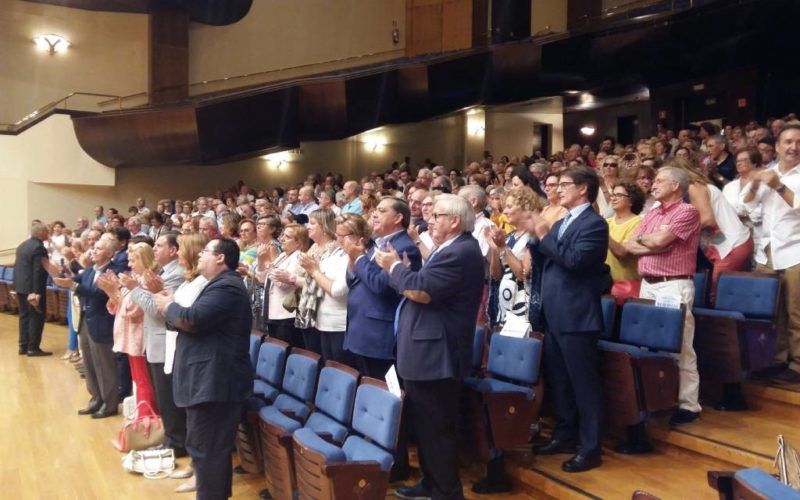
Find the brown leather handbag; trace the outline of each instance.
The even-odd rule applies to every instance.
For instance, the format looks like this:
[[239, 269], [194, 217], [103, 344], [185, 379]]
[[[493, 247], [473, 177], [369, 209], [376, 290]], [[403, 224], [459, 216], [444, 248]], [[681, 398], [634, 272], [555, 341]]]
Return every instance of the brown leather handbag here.
[[[150, 405], [147, 401], [141, 401], [137, 406], [137, 416], [134, 420], [126, 420], [118, 434], [117, 438], [113, 443], [116, 448], [120, 451], [125, 452], [132, 450], [142, 450], [157, 446], [163, 443], [165, 438], [165, 433], [162, 419], [155, 413]], [[141, 412], [142, 408], [149, 411]]]

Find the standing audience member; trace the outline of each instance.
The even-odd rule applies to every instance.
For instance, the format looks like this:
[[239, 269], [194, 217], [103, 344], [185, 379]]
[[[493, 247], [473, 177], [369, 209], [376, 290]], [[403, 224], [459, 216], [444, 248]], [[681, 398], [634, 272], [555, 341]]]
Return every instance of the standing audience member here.
[[757, 270], [776, 272], [781, 279], [782, 295], [779, 306], [779, 330], [778, 350], [775, 360], [777, 364], [758, 375], [765, 376], [774, 376], [774, 381], [782, 383], [800, 383], [800, 125], [789, 125], [782, 129], [776, 139], [777, 165], [758, 173], [751, 184], [750, 193], [744, 200], [754, 206], [759, 204], [763, 207], [764, 227], [769, 239], [767, 250], [768, 264], [758, 266]]
[[[372, 232], [367, 222], [359, 217], [344, 216], [337, 219], [337, 236], [343, 249], [349, 257], [347, 314], [348, 322], [344, 345], [345, 349], [355, 355], [355, 365], [363, 375], [383, 379], [388, 369], [394, 362], [395, 337], [394, 332], [395, 311], [402, 297], [389, 286], [389, 276], [375, 260], [375, 249], [386, 251], [391, 247], [400, 255], [407, 258], [413, 271], [419, 270], [421, 263], [420, 252], [406, 232], [410, 224], [410, 208], [405, 201], [391, 197], [383, 197], [371, 220]], [[369, 234], [375, 235], [374, 246]]]
[[[629, 253], [625, 247], [625, 243], [633, 237], [642, 220], [639, 214], [643, 207], [645, 200], [644, 192], [635, 184], [631, 182], [620, 182], [613, 187], [611, 194], [611, 202], [615, 215], [606, 219], [609, 226], [609, 246], [606, 263], [610, 268], [611, 277], [615, 284], [610, 293], [619, 299], [623, 299], [631, 296], [630, 284], [641, 279], [638, 274], [636, 256]], [[634, 296], [638, 296], [638, 286], [635, 291]]]
[[156, 295], [156, 303], [169, 323], [179, 331], [174, 366], [174, 394], [176, 405], [186, 409], [187, 419], [186, 446], [193, 460], [198, 498], [218, 499], [231, 497], [232, 469], [231, 459], [237, 425], [240, 420], [243, 402], [252, 389], [253, 374], [248, 351], [252, 319], [249, 301], [242, 279], [236, 271], [239, 261], [239, 248], [234, 241], [227, 239], [214, 239], [207, 244], [200, 255], [198, 269], [208, 283], [190, 307], [181, 306], [170, 296]]
[[696, 356], [693, 346], [693, 340], [695, 327], [692, 307], [695, 293], [693, 278], [696, 271], [696, 256], [699, 243], [700, 216], [696, 207], [684, 201], [691, 181], [685, 170], [674, 167], [662, 167], [657, 174], [653, 187], [653, 196], [661, 203], [647, 214], [636, 232], [635, 239], [628, 242], [626, 247], [630, 253], [638, 256], [638, 271], [642, 278], [640, 297], [650, 299], [663, 295], [675, 297], [686, 306], [682, 348], [677, 356], [680, 374], [679, 385], [679, 409], [674, 412], [670, 420], [670, 425], [680, 425], [693, 422], [700, 416], [701, 408], [699, 401], [699, 379]]
[[431, 230], [437, 247], [419, 272], [405, 266], [397, 252], [391, 249], [386, 252], [375, 250], [375, 260], [390, 276], [390, 286], [404, 297], [398, 306], [396, 331], [397, 345], [397, 370], [404, 383], [411, 422], [417, 438], [422, 478], [416, 485], [397, 489], [396, 494], [399, 498], [431, 497], [436, 498], [463, 498], [462, 485], [459, 476], [457, 427], [459, 416], [459, 396], [463, 379], [470, 371], [474, 328], [484, 282], [484, 259], [478, 244], [471, 234], [474, 228], [474, 211], [465, 199], [454, 195], [441, 195], [436, 199]]
[[119, 396], [117, 363], [112, 349], [114, 318], [107, 310], [108, 296], [97, 285], [97, 279], [105, 272], [113, 273], [111, 259], [115, 252], [115, 241], [102, 237], [95, 245], [92, 254], [93, 266], [73, 278], [53, 278], [57, 285], [65, 288], [69, 287], [79, 297], [81, 305], [81, 315], [79, 331], [79, 343], [84, 360], [86, 384], [91, 397], [89, 404], [77, 412], [81, 415], [91, 414], [96, 419], [109, 417], [118, 413]]
[[546, 177], [544, 187], [548, 203], [541, 212], [541, 217], [550, 224], [551, 227], [558, 221], [562, 219], [567, 214], [567, 209], [560, 205], [560, 198], [558, 189], [560, 174], [556, 173], [551, 173]]
[[185, 440], [186, 436], [186, 422], [185, 411], [176, 407], [173, 396], [172, 372], [165, 372], [166, 342], [167, 333], [164, 316], [158, 311], [153, 295], [165, 291], [172, 294], [184, 281], [185, 269], [179, 261], [179, 254], [192, 252], [190, 248], [179, 249], [178, 240], [184, 238], [200, 239], [200, 236], [180, 236], [174, 232], [168, 232], [159, 237], [154, 246], [154, 258], [160, 269], [159, 274], [145, 271], [142, 282], [134, 282], [124, 275], [120, 276], [120, 281], [131, 290], [131, 298], [144, 312], [144, 341], [148, 372], [154, 389], [157, 406], [164, 425], [166, 440], [165, 445], [173, 449], [176, 457], [186, 456]]
[[[129, 288], [120, 286], [120, 279], [112, 273], [106, 273], [97, 278], [97, 284], [109, 297], [107, 305], [108, 312], [115, 315], [113, 331], [114, 335], [113, 351], [127, 355], [131, 371], [132, 380], [136, 385], [137, 415], [152, 416], [157, 409], [152, 386], [148, 375], [145, 356], [144, 311], [134, 302]], [[157, 268], [151, 247], [145, 243], [136, 243], [129, 248], [129, 260], [132, 270], [130, 277], [134, 283], [143, 282], [146, 270], [151, 272]], [[120, 449], [122, 443], [115, 443]], [[139, 406], [144, 401], [147, 406]]]
[[265, 274], [261, 278], [265, 280], [265, 295], [264, 316], [269, 336], [282, 340], [295, 347], [304, 347], [304, 342], [301, 333], [295, 326], [295, 312], [286, 309], [283, 304], [287, 296], [296, 293], [298, 279], [297, 272], [299, 268], [298, 259], [300, 255], [308, 249], [309, 243], [308, 232], [304, 226], [293, 223], [286, 226], [280, 238], [283, 251], [269, 266], [264, 269]]
[[[565, 472], [582, 472], [601, 466], [601, 452], [600, 443], [602, 410], [602, 389], [599, 376], [598, 337], [604, 326], [600, 300], [601, 295], [610, 285], [607, 267], [604, 263], [608, 247], [608, 224], [590, 207], [597, 199], [600, 179], [590, 166], [569, 167], [559, 178], [559, 198], [561, 206], [569, 210], [564, 218], [551, 227], [540, 217], [534, 216], [534, 232], [540, 240], [538, 250], [544, 259], [542, 281], [542, 310], [546, 327], [546, 337], [544, 347], [544, 373], [553, 395], [556, 424], [549, 442], [534, 449], [537, 454], [577, 453], [561, 465]], [[577, 308], [583, 314], [573, 314]]]
[[[770, 239], [765, 234], [762, 222], [762, 205], [750, 206], [744, 202], [750, 191], [752, 182], [759, 172], [759, 167], [761, 163], [761, 155], [756, 148], [748, 148], [736, 154], [736, 165], [738, 178], [724, 186], [723, 194], [727, 202], [733, 207], [743, 224], [750, 229], [753, 238], [754, 250], [752, 257], [754, 265], [766, 265], [768, 260], [765, 251]], [[764, 190], [769, 189], [763, 185], [758, 188]]]
[[15, 256], [14, 275], [11, 288], [16, 294], [19, 310], [19, 355], [27, 355], [31, 357], [52, 355], [52, 353], [41, 350], [40, 346], [45, 319], [46, 307], [46, 289], [49, 265], [48, 254], [43, 242], [47, 240], [49, 232], [47, 226], [41, 223], [34, 223], [31, 228], [31, 236], [17, 247]]
[[[332, 360], [352, 365], [343, 347], [347, 321], [347, 297], [348, 291], [346, 277], [348, 258], [337, 242], [336, 236], [335, 217], [331, 210], [316, 210], [310, 213], [308, 228], [309, 236], [321, 250], [313, 256], [304, 253], [299, 256], [299, 263], [305, 271], [307, 275], [302, 298], [307, 299], [312, 293], [316, 299], [316, 307], [312, 316], [310, 310], [297, 309], [302, 318], [310, 319], [310, 329], [304, 333], [304, 339], [307, 347], [322, 355], [323, 361]], [[314, 350], [317, 345], [319, 350]]]

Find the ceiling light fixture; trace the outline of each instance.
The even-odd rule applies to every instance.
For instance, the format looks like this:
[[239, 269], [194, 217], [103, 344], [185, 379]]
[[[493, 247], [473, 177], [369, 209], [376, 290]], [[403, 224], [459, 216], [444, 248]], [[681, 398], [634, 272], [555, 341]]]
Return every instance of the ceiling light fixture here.
[[33, 42], [40, 51], [49, 52], [50, 56], [56, 53], [66, 51], [71, 44], [65, 37], [55, 34], [42, 34], [33, 38]]

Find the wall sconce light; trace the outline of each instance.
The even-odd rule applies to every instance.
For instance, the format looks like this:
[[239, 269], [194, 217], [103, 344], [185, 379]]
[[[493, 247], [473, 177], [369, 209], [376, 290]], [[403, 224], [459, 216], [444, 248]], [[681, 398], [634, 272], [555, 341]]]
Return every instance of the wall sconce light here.
[[273, 167], [277, 170], [282, 170], [280, 169], [285, 168], [290, 160], [291, 153], [288, 151], [284, 151], [276, 153], [261, 156], [262, 159], [266, 161], [267, 165]]
[[586, 125], [582, 127], [581, 127], [580, 131], [582, 135], [590, 136], [594, 134], [596, 130], [595, 126], [591, 125]]
[[482, 125], [478, 124], [470, 128], [471, 135], [475, 136], [484, 135], [485, 133], [485, 127]]
[[41, 35], [38, 35], [32, 39], [39, 51], [49, 52], [50, 56], [56, 53], [66, 51], [71, 44], [65, 37], [55, 34], [45, 34]]
[[369, 135], [363, 138], [364, 144], [364, 148], [368, 151], [374, 153], [378, 153], [383, 152], [387, 144], [387, 139], [381, 134], [377, 135]]

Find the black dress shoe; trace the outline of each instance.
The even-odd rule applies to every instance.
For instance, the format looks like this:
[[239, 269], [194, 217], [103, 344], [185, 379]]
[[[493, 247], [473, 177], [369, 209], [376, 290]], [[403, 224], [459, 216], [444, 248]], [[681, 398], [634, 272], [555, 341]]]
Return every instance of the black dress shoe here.
[[18, 354], [22, 356], [27, 355], [27, 349], [19, 349], [18, 352]]
[[78, 414], [81, 415], [86, 415], [93, 414], [100, 410], [101, 406], [99, 405], [90, 405], [85, 408], [78, 410]]
[[699, 419], [700, 413], [698, 412], [694, 412], [684, 409], [679, 409], [674, 412], [669, 421], [670, 426], [676, 426], [691, 423]]
[[40, 349], [35, 349], [37, 350], [31, 350], [27, 351], [27, 356], [30, 357], [38, 357], [51, 356], [53, 352], [50, 352], [44, 351]]
[[734, 411], [745, 411], [749, 409], [748, 406], [744, 400], [724, 400], [718, 402], [713, 405], [713, 408], [718, 411], [725, 411], [729, 412]]
[[105, 418], [119, 414], [117, 410], [106, 410], [102, 409], [92, 414], [92, 418], [95, 419], [100, 419]]
[[426, 500], [431, 498], [431, 493], [429, 489], [423, 485], [422, 480], [413, 486], [397, 488], [395, 492], [396, 497], [408, 500]]
[[599, 452], [592, 452], [594, 453], [584, 454], [579, 453], [562, 464], [562, 470], [571, 473], [584, 472], [599, 467], [602, 463], [602, 462]]
[[542, 445], [534, 446], [532, 450], [533, 454], [544, 455], [566, 454], [577, 453], [577, 445], [574, 441], [553, 439]]
[[510, 492], [513, 488], [512, 482], [507, 478], [497, 479], [491, 480], [487, 477], [474, 483], [471, 489], [475, 494], [497, 494]]

